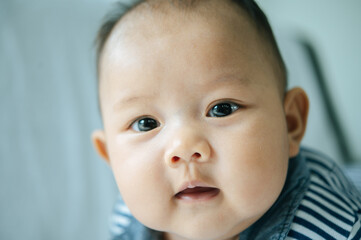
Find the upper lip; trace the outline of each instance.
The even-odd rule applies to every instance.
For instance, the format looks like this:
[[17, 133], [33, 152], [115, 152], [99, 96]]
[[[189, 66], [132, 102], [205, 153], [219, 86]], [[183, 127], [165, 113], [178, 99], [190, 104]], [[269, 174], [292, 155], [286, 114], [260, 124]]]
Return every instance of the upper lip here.
[[203, 187], [212, 188], [216, 188], [216, 187], [198, 180], [194, 180], [192, 181], [188, 181], [183, 183], [178, 190], [177, 194], [189, 188]]

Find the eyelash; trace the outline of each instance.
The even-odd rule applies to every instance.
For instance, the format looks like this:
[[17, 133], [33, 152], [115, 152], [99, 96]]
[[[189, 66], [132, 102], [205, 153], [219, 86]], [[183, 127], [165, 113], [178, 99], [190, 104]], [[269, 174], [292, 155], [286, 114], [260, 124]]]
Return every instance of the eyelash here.
[[[155, 128], [160, 126], [160, 122], [155, 119], [149, 116], [143, 116], [138, 118], [134, 121], [131, 123], [130, 128], [137, 132], [147, 132], [153, 130]], [[141, 130], [139, 125], [137, 125], [137, 123], [140, 124], [141, 121], [146, 121], [144, 120], [148, 120], [148, 124], [151, 123], [156, 125], [150, 126], [150, 129], [145, 130]]]
[[[217, 118], [221, 118], [226, 117], [232, 114], [244, 106], [240, 105], [231, 101], [223, 101], [215, 104], [208, 110], [206, 116], [208, 117]], [[137, 132], [147, 132], [159, 127], [161, 125], [160, 122], [150, 116], [143, 116], [138, 118], [130, 124], [130, 128]], [[140, 127], [139, 125], [142, 120], [145, 124], [149, 124], [146, 126]], [[227, 111], [222, 113], [221, 109], [222, 108]], [[214, 111], [218, 111], [218, 113], [212, 112], [211, 113], [212, 109]], [[216, 109], [219, 108], [218, 110]]]
[[[231, 101], [221, 101], [223, 102], [219, 102], [213, 105], [212, 106], [207, 112], [207, 116], [210, 117], [226, 117], [232, 114], [238, 110], [244, 106], [242, 106], [240, 105]], [[216, 116], [216, 114], [211, 112], [212, 110], [216, 110], [217, 105], [218, 106], [227, 107], [229, 111], [230, 112], [226, 113], [227, 114], [221, 113], [221, 115]]]

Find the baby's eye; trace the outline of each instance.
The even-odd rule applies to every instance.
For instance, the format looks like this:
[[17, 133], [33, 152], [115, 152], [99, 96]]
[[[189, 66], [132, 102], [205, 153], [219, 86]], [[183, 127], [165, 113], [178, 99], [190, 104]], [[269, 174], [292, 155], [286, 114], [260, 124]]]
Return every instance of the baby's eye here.
[[132, 123], [131, 126], [132, 129], [139, 132], [144, 132], [149, 131], [160, 126], [159, 122], [156, 120], [152, 118], [146, 117], [139, 119]]
[[223, 102], [215, 105], [211, 108], [207, 114], [207, 116], [212, 117], [224, 117], [229, 115], [233, 113], [240, 108], [240, 105], [230, 102]]

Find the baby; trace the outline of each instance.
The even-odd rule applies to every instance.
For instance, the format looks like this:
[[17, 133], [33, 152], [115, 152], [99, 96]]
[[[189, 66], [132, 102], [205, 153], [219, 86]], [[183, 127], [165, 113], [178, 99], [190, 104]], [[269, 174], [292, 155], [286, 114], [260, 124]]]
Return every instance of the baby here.
[[[110, 164], [123, 200], [120, 206], [118, 232], [113, 239], [165, 239], [169, 240], [202, 239], [361, 239], [361, 197], [336, 166], [323, 156], [309, 150], [300, 149], [300, 143], [305, 132], [309, 105], [305, 92], [299, 88], [286, 91], [286, 70], [271, 29], [264, 14], [253, 0], [150, 0], [138, 2], [123, 12], [121, 8], [104, 24], [99, 33], [98, 70], [100, 105], [105, 130], [94, 131], [92, 137], [97, 153]], [[131, 214], [127, 212], [125, 206], [129, 208]]]

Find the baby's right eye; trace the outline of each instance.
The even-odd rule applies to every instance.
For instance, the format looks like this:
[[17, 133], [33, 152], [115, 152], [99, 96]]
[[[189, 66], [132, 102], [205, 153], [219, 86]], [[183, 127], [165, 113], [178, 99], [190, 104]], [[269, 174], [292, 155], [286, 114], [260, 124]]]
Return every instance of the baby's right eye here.
[[207, 114], [207, 116], [212, 117], [225, 117], [232, 114], [240, 108], [241, 108], [241, 106], [235, 103], [231, 102], [220, 102], [212, 107]]
[[142, 132], [151, 131], [151, 130], [160, 126], [160, 123], [156, 120], [152, 118], [148, 117], [146, 117], [138, 119], [131, 124], [131, 128], [136, 131], [138, 132]]

